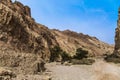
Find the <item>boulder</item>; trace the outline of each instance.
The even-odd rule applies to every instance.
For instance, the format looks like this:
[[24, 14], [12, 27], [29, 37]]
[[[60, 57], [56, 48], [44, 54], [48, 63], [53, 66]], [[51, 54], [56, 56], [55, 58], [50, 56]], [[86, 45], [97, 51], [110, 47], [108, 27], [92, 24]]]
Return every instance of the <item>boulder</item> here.
[[0, 77], [4, 77], [9, 76], [11, 78], [15, 78], [16, 76], [16, 74], [10, 70], [6, 69], [1, 67], [0, 70]]

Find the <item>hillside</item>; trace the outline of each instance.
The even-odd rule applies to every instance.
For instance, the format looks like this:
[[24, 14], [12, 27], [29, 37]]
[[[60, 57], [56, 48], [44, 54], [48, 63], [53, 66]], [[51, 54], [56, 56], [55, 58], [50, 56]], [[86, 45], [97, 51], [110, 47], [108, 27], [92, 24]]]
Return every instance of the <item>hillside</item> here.
[[18, 2], [17, 1], [13, 3], [9, 0], [1, 0], [0, 5], [0, 13], [0, 41], [4, 42], [4, 43], [9, 45], [15, 49], [19, 51], [29, 53], [33, 53], [38, 54], [45, 59], [49, 60], [48, 58], [50, 55], [50, 51], [48, 50], [56, 45], [58, 45], [55, 38], [51, 33], [48, 28], [43, 25], [36, 23], [33, 18], [32, 18], [30, 14], [31, 14], [30, 9], [28, 6], [24, 6], [22, 3]]
[[48, 62], [50, 58], [51, 54], [50, 48], [51, 49], [55, 47], [55, 46], [59, 46], [62, 50], [67, 52], [67, 53], [74, 56], [77, 48], [82, 48], [88, 51], [90, 56], [95, 56], [102, 55], [108, 53], [108, 54], [112, 53], [114, 47], [101, 41], [94, 37], [88, 36], [90, 35], [85, 35], [81, 33], [77, 33], [72, 31], [66, 30], [67, 31], [51, 30], [42, 24], [38, 24], [31, 16], [31, 11], [29, 7], [27, 6], [25, 6], [21, 3], [17, 1], [13, 2], [10, 0], [0, 0], [0, 66], [7, 67], [9, 67], [17, 73], [21, 73], [30, 74], [35, 73], [37, 70], [36, 65], [41, 62], [44, 61]]
[[110, 45], [101, 41], [95, 37], [92, 37], [88, 35], [86, 35], [82, 33], [78, 33], [68, 30], [63, 31], [55, 30], [56, 29], [52, 30], [53, 33], [56, 38], [57, 41], [61, 48], [68, 53], [72, 55], [76, 55], [75, 54], [77, 48], [82, 48], [88, 51], [90, 56], [100, 56], [104, 54], [111, 54], [113, 50], [113, 45]]

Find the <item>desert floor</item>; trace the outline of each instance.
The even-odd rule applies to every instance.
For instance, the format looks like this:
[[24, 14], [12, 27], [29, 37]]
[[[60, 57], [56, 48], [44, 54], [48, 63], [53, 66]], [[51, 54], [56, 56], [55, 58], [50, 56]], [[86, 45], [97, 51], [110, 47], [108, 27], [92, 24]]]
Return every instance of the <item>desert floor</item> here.
[[120, 80], [120, 76], [119, 78], [120, 73], [120, 69], [119, 65], [118, 65], [111, 63], [106, 63], [105, 61], [99, 60], [97, 62], [92, 65], [73, 65], [69, 66], [61, 65], [57, 63], [51, 63], [46, 65], [49, 71], [51, 71], [51, 74], [52, 80]]
[[[119, 78], [120, 73], [120, 69], [119, 65], [118, 65], [111, 63], [107, 63], [101, 60], [102, 61], [98, 61], [92, 65], [62, 65], [59, 63], [47, 63], [46, 65], [47, 71], [41, 75], [18, 75], [16, 79], [14, 80], [120, 80], [120, 76]], [[47, 78], [52, 78], [50, 79]]]

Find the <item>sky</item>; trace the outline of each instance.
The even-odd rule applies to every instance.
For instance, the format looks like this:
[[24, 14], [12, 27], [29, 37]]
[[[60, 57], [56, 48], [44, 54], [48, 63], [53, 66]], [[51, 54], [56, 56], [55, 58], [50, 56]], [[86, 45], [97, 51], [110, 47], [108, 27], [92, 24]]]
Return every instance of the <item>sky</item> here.
[[40, 23], [47, 26], [47, 27], [51, 29], [56, 28], [54, 29], [64, 30], [68, 29], [80, 33], [88, 34], [88, 35], [97, 37], [98, 39], [107, 43], [114, 44], [115, 28], [117, 27], [118, 9], [120, 5], [120, 0], [16, 0], [22, 2], [24, 5], [28, 5], [31, 9], [32, 17], [37, 21], [35, 22]]

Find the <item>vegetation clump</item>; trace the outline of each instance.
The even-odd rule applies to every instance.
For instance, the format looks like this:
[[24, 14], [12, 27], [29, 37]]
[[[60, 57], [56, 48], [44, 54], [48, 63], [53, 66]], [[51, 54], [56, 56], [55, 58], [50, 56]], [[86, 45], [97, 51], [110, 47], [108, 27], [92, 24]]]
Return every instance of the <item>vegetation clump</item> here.
[[71, 62], [73, 65], [80, 64], [92, 65], [95, 61], [96, 60], [92, 59], [85, 58], [80, 60], [76, 59], [72, 59]]
[[72, 60], [71, 61], [72, 64], [83, 64], [90, 65], [94, 63], [96, 61], [93, 59], [88, 58], [88, 51], [86, 50], [81, 49], [83, 48], [79, 48], [77, 49], [76, 50], [76, 55], [74, 55]]
[[104, 59], [108, 62], [120, 63], [120, 56], [114, 55], [116, 54], [110, 54], [112, 55], [107, 55]]
[[76, 55], [72, 58], [79, 59], [87, 58], [88, 52], [87, 50], [83, 50], [82, 48], [78, 48], [76, 51]]
[[[50, 60], [52, 62], [61, 60], [59, 61], [67, 61], [71, 59], [70, 55], [67, 54], [69, 53], [67, 53], [60, 48], [59, 46], [55, 46], [54, 48], [50, 49], [51, 53]], [[60, 60], [60, 58], [61, 58], [61, 59]]]
[[[71, 62], [73, 64], [85, 64], [89, 65], [95, 62], [96, 61], [92, 59], [88, 59], [88, 51], [86, 50], [84, 50], [81, 48], [76, 49], [76, 55], [75, 55], [72, 57], [67, 53], [60, 48], [59, 46], [55, 46], [54, 48], [50, 49], [51, 53], [50, 62], [59, 61], [61, 61], [63, 63], [66, 61]], [[60, 58], [61, 58], [61, 59], [60, 60]]]

